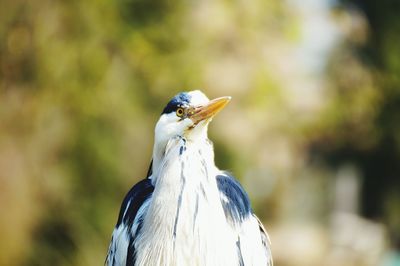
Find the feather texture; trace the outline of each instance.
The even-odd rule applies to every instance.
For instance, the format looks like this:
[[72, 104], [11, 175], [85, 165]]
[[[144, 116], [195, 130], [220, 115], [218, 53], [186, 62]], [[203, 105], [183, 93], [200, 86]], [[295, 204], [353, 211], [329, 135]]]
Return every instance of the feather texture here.
[[152, 184], [150, 179], [147, 178], [134, 185], [125, 197], [122, 204], [116, 226], [113, 232], [106, 260], [106, 264], [110, 266], [129, 265], [135, 265], [133, 264], [135, 253], [134, 246], [132, 245], [133, 241], [140, 230], [141, 224], [143, 220], [143, 216], [147, 208], [145, 203], [149, 200], [154, 190], [154, 186]]
[[268, 237], [261, 223], [252, 211], [247, 194], [240, 184], [232, 175], [218, 170], [213, 163], [212, 143], [208, 141], [199, 145], [188, 143], [184, 138], [177, 138], [168, 143], [159, 178], [155, 178], [142, 180], [131, 189], [123, 201], [116, 227], [113, 233], [108, 255], [106, 261], [108, 265], [263, 265], [273, 266]]
[[216, 177], [222, 205], [228, 222], [235, 232], [237, 236], [237, 251], [239, 255], [239, 265], [263, 265], [272, 266], [273, 264], [269, 238], [262, 224], [256, 215], [253, 213], [248, 195], [238, 181], [230, 174], [226, 172], [224, 172], [216, 176]]

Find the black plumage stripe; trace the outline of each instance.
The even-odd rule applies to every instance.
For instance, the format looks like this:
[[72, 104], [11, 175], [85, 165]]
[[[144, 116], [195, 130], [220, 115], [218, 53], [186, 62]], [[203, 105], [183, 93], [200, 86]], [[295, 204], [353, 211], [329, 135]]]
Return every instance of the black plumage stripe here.
[[[126, 229], [128, 245], [126, 253], [126, 265], [134, 265], [135, 263], [136, 253], [134, 245], [134, 241], [142, 227], [143, 222], [143, 218], [142, 216], [137, 219], [137, 228], [135, 232], [131, 231], [133, 226], [138, 212], [145, 202], [151, 197], [154, 190], [154, 186], [152, 184], [151, 179], [147, 178], [142, 180], [133, 186], [127, 194], [124, 199], [122, 203], [118, 218], [117, 223], [115, 228], [125, 227]], [[112, 262], [111, 265], [115, 265], [115, 256], [117, 253], [116, 248], [118, 247], [114, 244], [119, 240], [113, 237], [115, 236], [113, 235], [110, 246], [106, 261]], [[150, 169], [148, 174], [152, 175]]]
[[151, 160], [151, 163], [150, 163], [146, 177], [149, 178], [152, 174], [153, 160]]
[[239, 262], [239, 266], [244, 266], [244, 264], [241, 248], [240, 239], [239, 237], [236, 243], [238, 254]]
[[134, 266], [136, 259], [135, 249], [134, 244], [134, 238], [131, 238], [129, 242], [128, 250], [127, 253], [126, 266]]
[[228, 221], [235, 222], [242, 221], [249, 216], [252, 212], [250, 201], [248, 195], [238, 181], [232, 176], [227, 173], [216, 176], [217, 184], [218, 188], [221, 194], [221, 202], [226, 216]]
[[135, 234], [136, 235], [132, 235], [131, 229], [135, 220], [138, 211], [145, 201], [151, 196], [153, 191], [154, 191], [154, 187], [151, 183], [151, 179], [144, 179], [135, 185], [128, 194], [129, 200], [128, 198], [129, 205], [126, 211], [120, 210], [126, 213], [125, 214], [122, 219], [124, 225], [128, 227], [128, 231], [131, 235], [129, 237], [129, 243], [127, 252], [127, 256], [126, 265], [133, 266], [136, 260], [136, 252], [134, 244], [135, 237], [137, 236], [141, 229], [143, 221], [142, 219], [139, 219], [138, 224]]
[[191, 97], [191, 95], [185, 91], [174, 96], [171, 100], [166, 106], [163, 111], [162, 114], [167, 114], [176, 111], [178, 107], [186, 106], [189, 105]]
[[128, 226], [132, 226], [134, 220], [136, 216], [137, 212], [145, 200], [149, 198], [154, 190], [154, 186], [152, 184], [150, 179], [147, 178], [134, 185], [125, 197], [121, 206], [120, 212], [116, 226], [117, 228], [122, 222]]

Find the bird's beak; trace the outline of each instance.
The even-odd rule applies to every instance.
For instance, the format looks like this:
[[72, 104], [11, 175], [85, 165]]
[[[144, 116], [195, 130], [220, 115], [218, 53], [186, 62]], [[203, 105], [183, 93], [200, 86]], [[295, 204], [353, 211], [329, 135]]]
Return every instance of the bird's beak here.
[[189, 115], [190, 119], [194, 122], [195, 125], [199, 123], [199, 122], [213, 117], [227, 105], [231, 99], [230, 95], [224, 97], [220, 97], [212, 100], [207, 103], [207, 104], [195, 107]]

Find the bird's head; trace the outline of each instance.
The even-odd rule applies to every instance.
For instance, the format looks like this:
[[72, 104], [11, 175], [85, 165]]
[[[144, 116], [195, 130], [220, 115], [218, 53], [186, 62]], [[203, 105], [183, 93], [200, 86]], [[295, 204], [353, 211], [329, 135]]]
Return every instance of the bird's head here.
[[210, 121], [218, 112], [224, 108], [226, 104], [230, 101], [231, 97], [220, 97], [210, 101], [205, 94], [198, 90], [195, 91], [183, 92], [178, 94], [171, 99], [166, 106], [163, 111], [160, 118], [157, 123], [155, 129], [155, 144], [158, 145], [165, 146], [168, 140], [177, 136], [181, 136], [189, 140], [195, 141], [203, 138], [207, 138], [207, 128]]

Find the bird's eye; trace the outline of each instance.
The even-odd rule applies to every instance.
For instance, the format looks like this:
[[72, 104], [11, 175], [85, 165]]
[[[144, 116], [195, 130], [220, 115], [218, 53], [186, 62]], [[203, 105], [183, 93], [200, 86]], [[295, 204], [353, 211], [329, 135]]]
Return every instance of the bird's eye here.
[[176, 114], [178, 117], [182, 117], [184, 113], [184, 109], [180, 107], [178, 109], [177, 107]]

